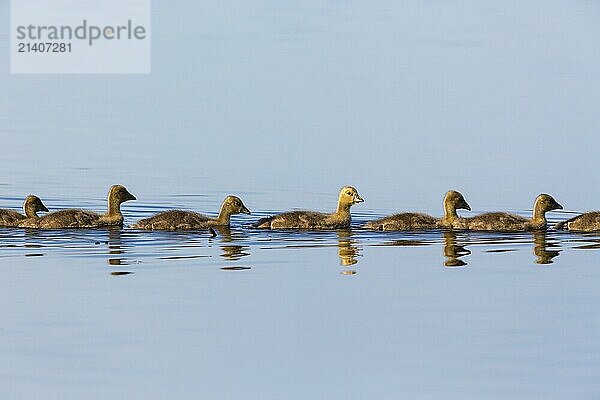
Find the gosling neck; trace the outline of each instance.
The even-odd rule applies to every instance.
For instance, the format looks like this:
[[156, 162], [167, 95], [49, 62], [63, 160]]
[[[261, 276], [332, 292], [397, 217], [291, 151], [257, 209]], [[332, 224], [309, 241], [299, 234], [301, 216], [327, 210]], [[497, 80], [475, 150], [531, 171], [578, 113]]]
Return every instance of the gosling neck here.
[[121, 203], [118, 199], [111, 197], [109, 197], [108, 202], [108, 215], [113, 216], [122, 216], [122, 214], [120, 208]]
[[337, 207], [335, 215], [342, 218], [350, 218], [350, 210], [351, 204], [345, 203], [339, 201]]
[[228, 225], [230, 224], [230, 220], [232, 213], [230, 209], [223, 204], [221, 207], [217, 220], [218, 221], [220, 225]]
[[533, 216], [533, 221], [537, 223], [540, 223], [546, 225], [547, 221], [545, 216], [546, 210], [537, 201], [534, 205]]
[[24, 206], [24, 212], [26, 217], [29, 218], [37, 218], [37, 210], [35, 206], [36, 205], [31, 204], [26, 202]]
[[444, 204], [444, 219], [447, 220], [458, 218], [458, 216], [455, 205], [453, 204], [445, 201]]

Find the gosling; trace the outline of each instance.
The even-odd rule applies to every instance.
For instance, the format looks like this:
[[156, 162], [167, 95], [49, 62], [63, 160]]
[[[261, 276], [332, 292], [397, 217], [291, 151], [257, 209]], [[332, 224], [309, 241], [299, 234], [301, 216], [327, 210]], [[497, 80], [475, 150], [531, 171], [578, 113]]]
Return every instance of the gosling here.
[[120, 209], [120, 205], [124, 202], [131, 200], [136, 200], [136, 197], [127, 191], [126, 187], [119, 185], [115, 185], [110, 188], [108, 195], [108, 212], [104, 214], [99, 214], [91, 211], [78, 209], [67, 209], [53, 212], [36, 219], [28, 219], [19, 224], [19, 227], [27, 228], [50, 229], [77, 228], [95, 228], [111, 226], [123, 226], [123, 216]]
[[555, 225], [555, 229], [562, 230], [566, 230], [584, 232], [600, 231], [600, 211], [595, 211], [591, 212], [587, 212], [572, 218], [565, 221], [562, 221]]
[[16, 227], [25, 220], [30, 219], [34, 220], [38, 218], [37, 212], [47, 212], [49, 211], [43, 203], [40, 198], [34, 195], [30, 195], [26, 197], [23, 205], [24, 215], [12, 210], [0, 209], [0, 227]]
[[360, 196], [357, 190], [351, 186], [345, 186], [340, 190], [336, 212], [330, 214], [311, 211], [292, 211], [261, 219], [251, 226], [261, 229], [341, 229], [350, 227], [351, 219], [350, 206], [364, 201]]
[[466, 209], [470, 212], [471, 208], [464, 198], [462, 194], [457, 191], [451, 190], [445, 194], [443, 201], [444, 211], [444, 217], [439, 219], [426, 214], [418, 213], [400, 213], [366, 223], [363, 227], [367, 229], [385, 231], [402, 231], [421, 230], [441, 228], [451, 228], [455, 225], [460, 224], [461, 218], [457, 213], [457, 209]]
[[205, 215], [190, 211], [172, 210], [159, 213], [149, 218], [143, 219], [130, 227], [143, 230], [189, 230], [206, 229], [214, 227], [229, 227], [231, 216], [235, 214], [251, 214], [250, 210], [245, 206], [241, 199], [235, 196], [227, 196], [223, 202], [219, 214], [217, 218], [211, 218]]
[[481, 231], [519, 231], [542, 230], [547, 228], [547, 221], [545, 216], [546, 212], [563, 208], [553, 197], [547, 194], [540, 194], [535, 200], [533, 210], [533, 214], [531, 219], [529, 219], [516, 215], [501, 212], [487, 213], [470, 218], [465, 218], [463, 222], [455, 227], [463, 229]]

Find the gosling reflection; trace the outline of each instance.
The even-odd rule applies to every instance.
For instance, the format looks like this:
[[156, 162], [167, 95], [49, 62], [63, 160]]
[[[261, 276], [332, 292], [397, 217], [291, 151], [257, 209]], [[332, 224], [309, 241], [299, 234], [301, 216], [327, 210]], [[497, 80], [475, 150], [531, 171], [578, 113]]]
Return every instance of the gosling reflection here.
[[222, 245], [220, 245], [222, 252], [221, 257], [222, 257], [228, 260], [235, 261], [250, 255], [249, 251], [251, 247], [242, 245], [226, 244], [245, 238], [242, 234], [238, 232], [232, 232], [229, 226], [219, 226], [214, 228], [217, 233], [217, 237], [220, 238]]
[[[40, 243], [43, 238], [36, 230], [26, 229], [24, 232], [24, 236], [25, 242], [23, 247], [27, 249], [40, 249], [43, 247]], [[26, 253], [24, 257], [29, 257], [42, 256], [45, 254], [41, 253]], [[14, 245], [2, 245], [1, 247], [17, 247]], [[0, 238], [1, 239], [5, 239], [3, 234]], [[5, 236], [10, 238], [10, 235]], [[1, 241], [4, 242], [4, 240]]]
[[457, 236], [455, 232], [451, 231], [443, 231], [444, 243], [444, 255], [446, 258], [444, 265], [447, 267], [459, 267], [466, 266], [468, 263], [460, 258], [471, 253], [472, 252], [464, 247], [466, 246], [457, 244]]
[[340, 260], [340, 265], [345, 266], [349, 266], [354, 265], [358, 263], [357, 257], [361, 256], [361, 249], [355, 244], [357, 243], [356, 239], [352, 238], [352, 234], [350, 230], [337, 230], [338, 240], [338, 252]]
[[125, 253], [122, 243], [121, 231], [120, 227], [107, 227], [108, 237], [108, 241], [107, 241], [109, 257], [107, 263], [112, 266], [120, 265], [124, 265], [128, 264], [125, 259], [119, 256]]
[[555, 261], [552, 260], [559, 255], [562, 250], [552, 250], [548, 248], [558, 247], [556, 240], [548, 240], [548, 233], [545, 231], [535, 231], [533, 234], [534, 249], [533, 250], [535, 256], [537, 257], [535, 261], [536, 264], [551, 264]]

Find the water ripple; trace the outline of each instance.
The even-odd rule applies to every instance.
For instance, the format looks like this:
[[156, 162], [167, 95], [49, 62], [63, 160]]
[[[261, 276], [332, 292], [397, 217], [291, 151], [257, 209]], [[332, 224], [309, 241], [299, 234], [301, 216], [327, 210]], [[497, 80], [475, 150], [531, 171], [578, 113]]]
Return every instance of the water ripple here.
[[[382, 216], [375, 212], [367, 210], [353, 214], [353, 225], [351, 229], [334, 231], [268, 231], [249, 228], [250, 223], [260, 217], [271, 215], [275, 212], [256, 212], [249, 216], [234, 216], [231, 228], [219, 228], [215, 238], [205, 231], [190, 231], [170, 232], [133, 230], [127, 227], [133, 221], [170, 208], [177, 203], [177, 198], [204, 197], [203, 195], [178, 195], [168, 204], [156, 205], [141, 203], [127, 204], [125, 229], [46, 230], [0, 229], [0, 258], [25, 257], [78, 257], [84, 259], [104, 259], [109, 266], [128, 266], [135, 268], [141, 265], [167, 266], [180, 263], [215, 264], [224, 270], [244, 270], [252, 267], [236, 264], [241, 261], [250, 261], [260, 252], [289, 251], [296, 252], [298, 257], [302, 257], [302, 252], [323, 249], [336, 251], [343, 275], [354, 275], [358, 271], [345, 268], [359, 264], [366, 248], [404, 248], [408, 252], [412, 248], [441, 247], [441, 264], [447, 267], [464, 267], [470, 263], [469, 259], [473, 252], [485, 253], [487, 257], [500, 257], [505, 253], [517, 252], [529, 248], [534, 256], [529, 259], [536, 264], [551, 264], [564, 249], [575, 250], [600, 250], [600, 235], [595, 233], [576, 234], [562, 231], [501, 233], [489, 232], [454, 232], [439, 230], [411, 232], [383, 232], [360, 229], [364, 222]], [[3, 197], [0, 201], [13, 201], [13, 197]]]

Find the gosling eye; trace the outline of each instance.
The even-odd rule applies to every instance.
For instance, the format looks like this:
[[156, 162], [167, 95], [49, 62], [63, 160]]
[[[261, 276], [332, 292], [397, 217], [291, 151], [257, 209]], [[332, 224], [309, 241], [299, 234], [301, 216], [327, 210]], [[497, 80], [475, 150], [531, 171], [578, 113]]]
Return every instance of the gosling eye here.
[[354, 194], [351, 192], [347, 192], [345, 193], [349, 196], [352, 196]]

